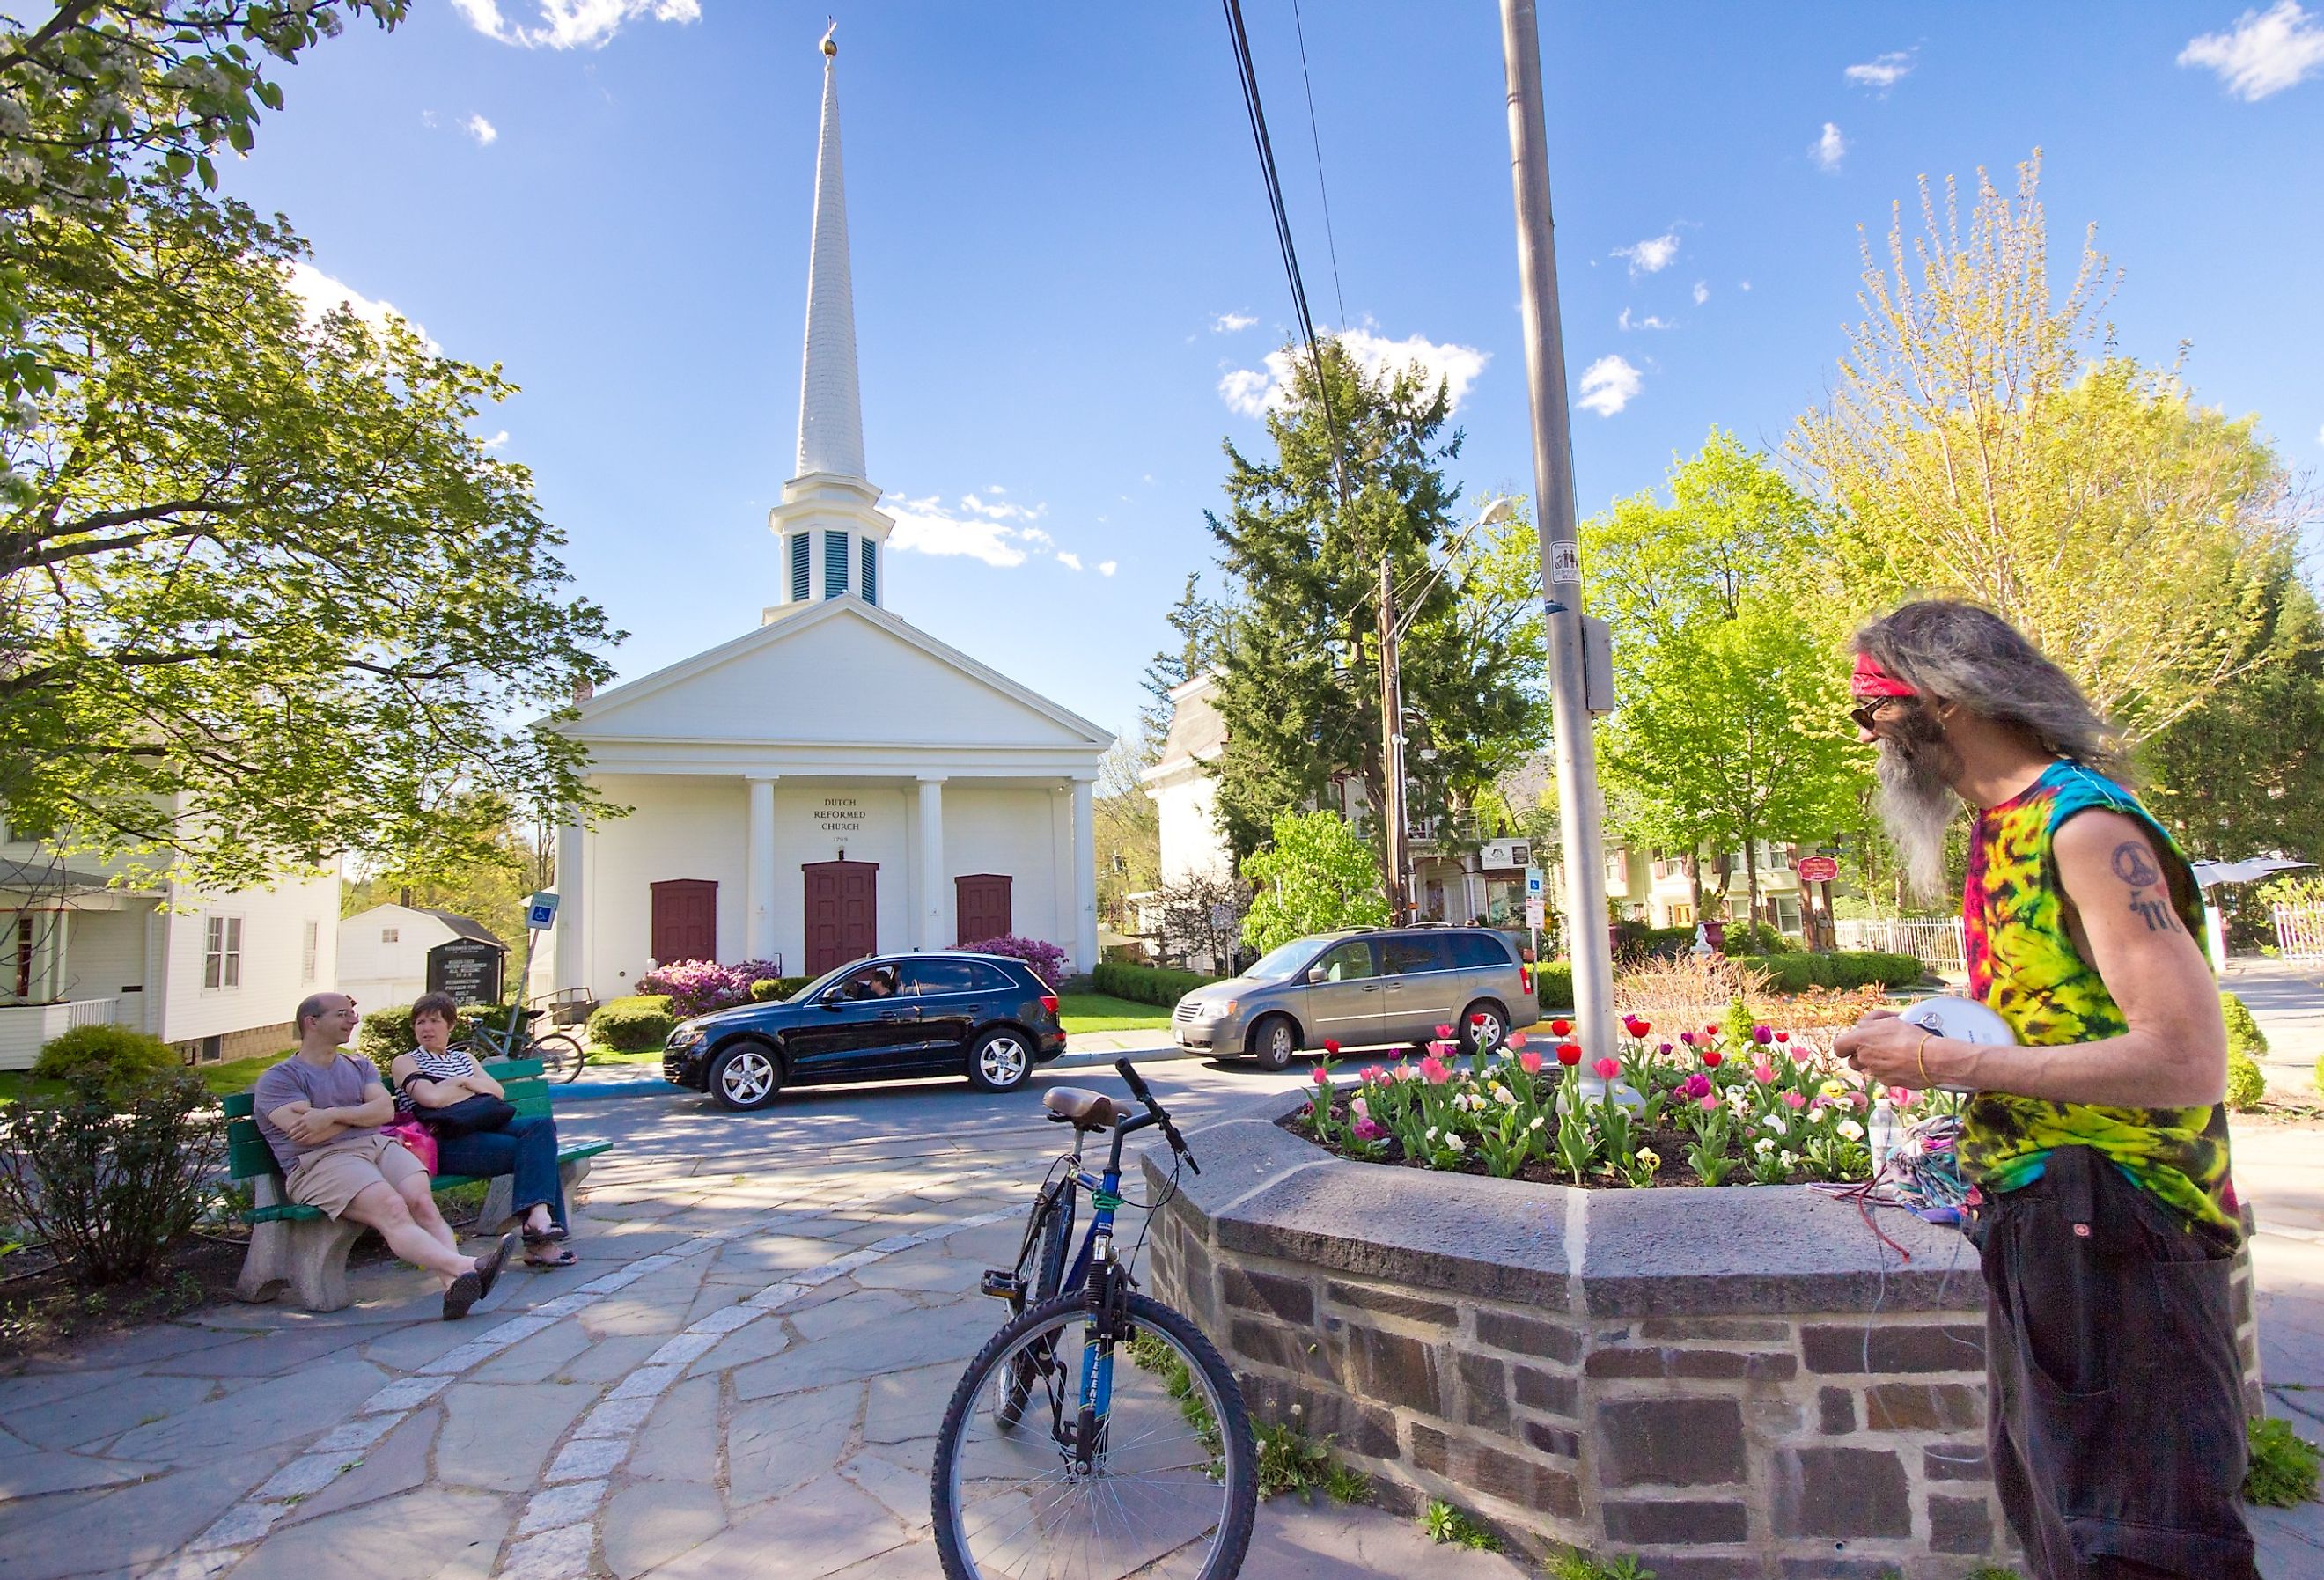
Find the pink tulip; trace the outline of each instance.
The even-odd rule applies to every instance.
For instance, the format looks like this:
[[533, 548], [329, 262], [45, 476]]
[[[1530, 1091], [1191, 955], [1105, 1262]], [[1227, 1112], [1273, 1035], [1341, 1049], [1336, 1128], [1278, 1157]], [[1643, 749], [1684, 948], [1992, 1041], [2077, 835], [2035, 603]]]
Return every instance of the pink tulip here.
[[1330, 1081], [1329, 1071], [1318, 1066], [1312, 1073], [1312, 1080], [1320, 1086], [1328, 1085]]
[[1381, 1067], [1376, 1065], [1363, 1068], [1360, 1078], [1368, 1085], [1379, 1084], [1386, 1077], [1387, 1073]]
[[1505, 1046], [1513, 1051], [1524, 1049], [1526, 1046], [1526, 1038], [1523, 1031], [1511, 1031], [1505, 1039]]
[[1721, 1099], [1714, 1095], [1701, 1097], [1698, 1101], [1698, 1107], [1706, 1113], [1718, 1112], [1722, 1106]]
[[1799, 1109], [1804, 1105], [1806, 1100], [1803, 1095], [1795, 1091], [1788, 1091], [1782, 1095], [1783, 1100], [1788, 1106], [1795, 1110]]
[[1619, 1074], [1620, 1068], [1618, 1061], [1610, 1057], [1602, 1057], [1593, 1063], [1593, 1069], [1601, 1079], [1610, 1081]]
[[1755, 1080], [1763, 1085], [1772, 1085], [1777, 1076], [1773, 1066], [1765, 1062], [1755, 1065], [1752, 1073]]
[[1441, 1039], [1452, 1038], [1454, 1029], [1449, 1024], [1439, 1024], [1434, 1029], [1434, 1036]]
[[1351, 1100], [1350, 1109], [1351, 1115], [1360, 1121], [1369, 1118], [1369, 1108], [1367, 1100], [1360, 1095]]
[[1441, 1086], [1449, 1079], [1450, 1072], [1446, 1066], [1434, 1056], [1423, 1058], [1419, 1067], [1422, 1077], [1429, 1084]]
[[1526, 1074], [1536, 1074], [1541, 1069], [1544, 1060], [1539, 1053], [1527, 1050], [1518, 1054], [1518, 1063]]

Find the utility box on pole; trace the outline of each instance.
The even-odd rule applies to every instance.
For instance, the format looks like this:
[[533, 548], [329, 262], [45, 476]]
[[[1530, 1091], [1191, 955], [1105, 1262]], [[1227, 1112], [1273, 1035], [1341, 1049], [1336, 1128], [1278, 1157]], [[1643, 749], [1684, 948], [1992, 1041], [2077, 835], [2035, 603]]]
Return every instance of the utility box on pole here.
[[1610, 625], [1604, 620], [1583, 614], [1581, 617], [1583, 641], [1582, 651], [1587, 710], [1593, 717], [1609, 716], [1617, 709]]

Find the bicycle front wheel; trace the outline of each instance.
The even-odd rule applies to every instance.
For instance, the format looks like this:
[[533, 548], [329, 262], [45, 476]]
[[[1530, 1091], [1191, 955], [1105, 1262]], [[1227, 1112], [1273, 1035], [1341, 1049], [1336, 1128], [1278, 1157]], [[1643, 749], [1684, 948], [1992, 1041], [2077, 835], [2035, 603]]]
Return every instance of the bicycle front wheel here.
[[[1127, 1297], [1131, 1337], [1104, 1342], [1081, 1295], [1073, 1293], [1033, 1307], [997, 1333], [971, 1363], [950, 1400], [936, 1447], [931, 1506], [940, 1558], [947, 1580], [987, 1580], [1037, 1574], [1056, 1580], [1111, 1580], [1131, 1574], [1155, 1580], [1229, 1580], [1240, 1570], [1257, 1507], [1256, 1449], [1240, 1391], [1224, 1360], [1186, 1317], [1140, 1294]], [[1107, 1399], [1089, 1455], [1076, 1451], [1084, 1381], [1093, 1372]], [[1038, 1379], [1019, 1419], [1007, 1423], [1001, 1407], [1024, 1367]]]
[[561, 1031], [549, 1034], [533, 1042], [529, 1051], [543, 1064], [542, 1076], [544, 1080], [568, 1083], [577, 1078], [585, 1064], [585, 1051], [580, 1041], [569, 1033]]

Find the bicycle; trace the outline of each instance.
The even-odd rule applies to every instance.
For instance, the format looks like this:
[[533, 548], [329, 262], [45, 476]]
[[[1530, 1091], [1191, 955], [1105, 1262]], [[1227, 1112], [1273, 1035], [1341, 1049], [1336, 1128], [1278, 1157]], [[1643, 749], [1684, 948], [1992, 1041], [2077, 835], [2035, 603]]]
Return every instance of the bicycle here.
[[[1015, 1268], [987, 1270], [982, 1292], [1009, 1300], [1013, 1315], [971, 1362], [947, 1404], [934, 1455], [932, 1509], [939, 1556], [946, 1580], [987, 1580], [1034, 1572], [1058, 1580], [1134, 1574], [1157, 1580], [1232, 1580], [1244, 1561], [1257, 1507], [1257, 1449], [1240, 1389], [1226, 1361], [1187, 1317], [1136, 1290], [1130, 1262], [1114, 1252], [1114, 1214], [1128, 1203], [1120, 1194], [1122, 1143], [1135, 1131], [1158, 1127], [1179, 1162], [1201, 1171], [1167, 1112], [1126, 1058], [1115, 1067], [1146, 1112], [1139, 1115], [1105, 1095], [1068, 1086], [1044, 1094], [1049, 1119], [1074, 1128], [1073, 1148], [1041, 1189]], [[1089, 1229], [1069, 1267], [1064, 1258], [1079, 1192], [1091, 1196]], [[1109, 1132], [1109, 1155], [1096, 1178], [1082, 1168], [1088, 1138]]]
[[466, 1042], [456, 1046], [477, 1059], [537, 1058], [542, 1064], [542, 1080], [569, 1083], [578, 1076], [586, 1062], [586, 1049], [581, 1040], [567, 1030], [558, 1030], [536, 1038], [531, 1022], [548, 1014], [549, 1011], [517, 1007], [508, 1013], [505, 1025], [495, 1031], [488, 1015]]

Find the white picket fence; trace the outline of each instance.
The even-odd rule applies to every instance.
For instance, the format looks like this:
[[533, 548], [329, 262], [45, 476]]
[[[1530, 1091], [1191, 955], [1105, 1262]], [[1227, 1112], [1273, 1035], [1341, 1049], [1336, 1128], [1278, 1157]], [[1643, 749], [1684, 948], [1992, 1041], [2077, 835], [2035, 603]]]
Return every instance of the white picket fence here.
[[1836, 938], [1841, 949], [1869, 950], [1913, 956], [1939, 975], [1963, 975], [1966, 971], [1963, 924], [1958, 918], [1950, 919], [1843, 920], [1836, 922]]
[[2281, 957], [2297, 961], [2324, 961], [2324, 902], [2301, 904], [2277, 904], [2273, 907], [2273, 919]]

